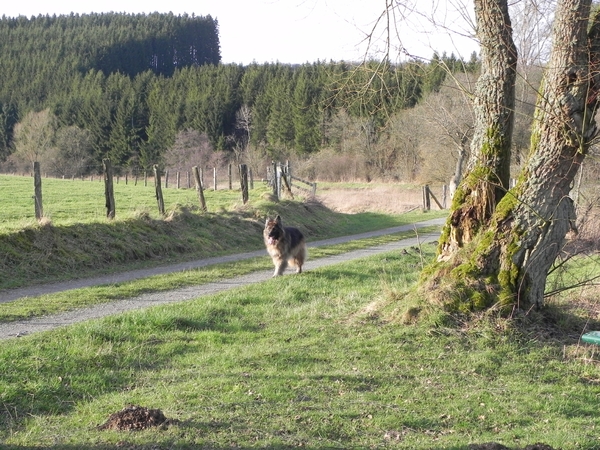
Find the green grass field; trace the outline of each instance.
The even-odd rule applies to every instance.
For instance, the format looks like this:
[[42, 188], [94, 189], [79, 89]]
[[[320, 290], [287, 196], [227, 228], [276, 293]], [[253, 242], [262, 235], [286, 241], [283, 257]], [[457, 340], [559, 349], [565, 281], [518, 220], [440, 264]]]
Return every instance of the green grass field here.
[[[600, 370], [594, 358], [595, 349], [580, 345], [565, 334], [548, 339], [503, 320], [483, 320], [463, 327], [445, 325], [433, 315], [421, 323], [406, 326], [395, 320], [404, 310], [403, 293], [418, 277], [420, 255], [393, 253], [274, 280], [193, 301], [89, 322], [51, 332], [3, 342], [0, 352], [0, 440], [7, 449], [38, 448], [68, 449], [81, 448], [181, 449], [194, 448], [351, 448], [468, 449], [469, 444], [497, 441], [512, 449], [539, 442], [564, 450], [600, 448], [597, 410]], [[174, 422], [168, 426], [135, 432], [101, 431], [95, 428], [129, 404], [159, 409]]]
[[[56, 225], [62, 225], [76, 223], [91, 223], [106, 220], [104, 184], [103, 179], [96, 176], [93, 181], [86, 179], [65, 180], [52, 178], [43, 178], [42, 183], [44, 216]], [[3, 220], [0, 224], [0, 231], [12, 231], [35, 223], [33, 178], [28, 176], [20, 176], [0, 175], [0, 209]], [[117, 220], [125, 220], [137, 217], [142, 213], [156, 219], [160, 218], [152, 179], [145, 186], [143, 180], [134, 181], [121, 179], [119, 183], [113, 182]], [[234, 190], [223, 189], [216, 191], [206, 188], [205, 195], [209, 212], [217, 212], [231, 208], [237, 202], [241, 203], [240, 189]], [[172, 211], [179, 205], [199, 206], [198, 196], [195, 189], [177, 189], [172, 187], [166, 188], [162, 185], [166, 211]], [[264, 188], [254, 192], [265, 193]]]
[[[546, 311], [508, 320], [495, 317], [493, 312], [467, 320], [447, 316], [432, 306], [423, 308], [418, 321], [410, 322], [415, 301], [407, 294], [418, 279], [422, 262], [433, 258], [433, 246], [424, 246], [422, 252], [395, 252], [284, 277], [179, 304], [161, 306], [2, 342], [0, 349], [0, 449], [133, 449], [326, 448], [471, 449], [470, 445], [497, 442], [514, 449], [540, 442], [561, 450], [600, 450], [600, 417], [596, 412], [600, 390], [597, 348], [580, 343], [579, 337], [586, 328], [597, 324], [595, 292], [583, 288], [550, 301]], [[297, 201], [271, 202], [258, 187], [247, 207], [236, 204], [236, 192], [222, 194], [220, 210], [203, 214], [189, 209], [183, 200], [174, 201], [169, 218], [136, 213], [109, 223], [102, 215], [78, 221], [52, 213], [51, 226], [30, 223], [15, 211], [0, 234], [0, 274], [12, 273], [26, 283], [21, 271], [36, 274], [34, 267], [44, 267], [35, 280], [60, 278], [57, 263], [66, 278], [85, 275], [82, 243], [90, 241], [85, 249], [102, 255], [103, 263], [124, 268], [199, 255], [260, 248], [260, 230], [265, 214], [281, 213], [313, 236], [328, 237], [407, 223], [434, 215], [337, 214], [317, 205]], [[36, 307], [21, 301], [0, 306], [1, 320], [48, 312], [95, 302], [113, 300], [144, 292], [203, 282], [226, 273], [240, 273], [271, 266], [267, 257], [183, 274], [166, 275], [119, 286], [87, 289], [35, 299]], [[110, 415], [132, 404], [160, 410], [172, 421], [166, 426], [133, 432], [98, 430]], [[380, 242], [376, 240], [321, 249], [316, 257]], [[59, 204], [64, 187], [87, 182], [57, 180], [54, 197]], [[578, 270], [583, 277], [597, 269], [597, 260], [587, 258]], [[578, 275], [559, 274], [570, 283], [581, 279]], [[16, 249], [27, 255], [14, 267]], [[89, 271], [97, 273], [104, 265], [90, 263]], [[102, 243], [110, 249], [101, 254]]]

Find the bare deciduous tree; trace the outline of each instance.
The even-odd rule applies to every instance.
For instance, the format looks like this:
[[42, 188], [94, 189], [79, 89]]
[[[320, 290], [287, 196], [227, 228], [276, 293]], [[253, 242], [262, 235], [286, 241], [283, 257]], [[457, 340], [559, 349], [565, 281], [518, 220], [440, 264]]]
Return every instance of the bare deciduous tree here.
[[22, 121], [15, 125], [14, 134], [15, 156], [31, 164], [36, 161], [40, 160], [41, 156], [52, 148], [56, 126], [56, 119], [49, 109], [38, 112], [31, 111], [26, 114]]
[[88, 171], [88, 166], [92, 160], [92, 154], [93, 150], [91, 133], [87, 130], [74, 126], [61, 128], [56, 131], [54, 146], [43, 156], [43, 163], [50, 173], [56, 176], [73, 177], [82, 175]]
[[393, 176], [397, 180], [405, 182], [414, 182], [418, 175], [421, 162], [420, 146], [422, 138], [422, 120], [417, 116], [408, 111], [395, 114], [390, 120], [388, 126], [380, 140], [374, 147], [374, 155], [378, 156], [381, 173]]
[[222, 164], [218, 157], [219, 153], [214, 152], [207, 135], [194, 130], [186, 130], [178, 133], [174, 145], [165, 152], [165, 168], [177, 171], [190, 170], [194, 165], [203, 168], [217, 166]]
[[235, 125], [237, 130], [241, 131], [242, 134], [241, 139], [243, 149], [246, 149], [251, 141], [252, 123], [252, 110], [248, 105], [244, 104], [236, 113], [236, 123]]
[[453, 161], [451, 172], [438, 181], [448, 182], [450, 189], [450, 194], [453, 195], [462, 178], [463, 171], [469, 154], [469, 147], [473, 135], [474, 121], [473, 110], [469, 93], [474, 82], [474, 75], [468, 73], [455, 75], [453, 79], [442, 86], [439, 92], [430, 94], [424, 101], [419, 113], [423, 116], [429, 125], [426, 130], [420, 130], [429, 144], [428, 152], [421, 157], [426, 161], [425, 165], [430, 168], [439, 167], [442, 161]]
[[534, 66], [540, 66], [546, 63], [549, 57], [551, 46], [551, 34], [552, 22], [556, 5], [556, 0], [520, 0], [512, 2], [509, 7], [512, 23], [513, 35], [515, 43], [518, 49], [518, 64], [526, 77], [528, 72], [524, 69]]

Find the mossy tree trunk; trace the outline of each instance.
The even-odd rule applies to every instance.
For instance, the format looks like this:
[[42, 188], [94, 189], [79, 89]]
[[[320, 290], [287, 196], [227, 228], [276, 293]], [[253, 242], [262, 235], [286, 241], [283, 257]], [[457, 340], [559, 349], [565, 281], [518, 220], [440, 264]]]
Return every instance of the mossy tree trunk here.
[[[540, 93], [533, 127], [530, 154], [526, 165], [515, 186], [495, 205], [484, 199], [474, 199], [472, 208], [479, 212], [494, 206], [486, 222], [485, 216], [478, 224], [480, 228], [471, 233], [472, 240], [459, 242], [453, 246], [453, 234], [460, 234], [461, 230], [454, 231], [452, 221], [456, 211], [460, 211], [464, 204], [456, 203], [439, 248], [439, 261], [425, 284], [431, 289], [433, 285], [443, 291], [442, 299], [451, 309], [466, 310], [481, 309], [499, 304], [506, 312], [516, 308], [526, 309], [543, 305], [547, 274], [562, 248], [566, 233], [574, 228], [575, 212], [569, 194], [572, 183], [593, 138], [597, 133], [595, 118], [597, 103], [598, 70], [600, 35], [600, 14], [596, 15], [592, 26], [587, 33], [591, 0], [560, 0], [556, 12], [553, 33], [553, 48]], [[485, 163], [485, 156], [481, 154], [473, 170]], [[500, 186], [489, 179], [490, 189]], [[490, 122], [490, 130], [501, 129]], [[467, 203], [468, 199], [464, 194], [461, 202]]]
[[457, 188], [453, 196], [452, 209], [440, 247], [441, 251], [440, 258], [447, 259], [472, 240], [483, 226], [488, 222], [496, 206], [508, 188], [510, 177], [510, 152], [514, 121], [515, 89], [517, 62], [517, 51], [512, 38], [512, 31], [506, 0], [474, 0], [478, 35], [481, 45], [481, 73], [475, 87], [474, 106], [475, 125], [471, 148], [471, 155], [464, 178]]

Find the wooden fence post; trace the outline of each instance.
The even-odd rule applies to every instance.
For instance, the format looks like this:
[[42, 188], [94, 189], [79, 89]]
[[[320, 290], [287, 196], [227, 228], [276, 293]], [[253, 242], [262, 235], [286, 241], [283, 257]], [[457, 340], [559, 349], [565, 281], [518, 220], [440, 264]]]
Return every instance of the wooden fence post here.
[[444, 210], [445, 208], [446, 210], [447, 206], [448, 186], [444, 184], [442, 188], [442, 204]]
[[164, 216], [165, 214], [163, 194], [162, 194], [160, 174], [159, 169], [157, 164], [153, 166], [155, 181], [155, 187], [156, 197], [158, 204], [159, 213]]
[[[286, 192], [289, 194], [292, 199], [294, 198], [293, 194], [291, 190], [291, 179], [288, 179], [288, 175], [284, 172], [282, 172], [281, 175], [281, 180], [283, 181], [281, 184], [281, 188], [285, 187]], [[283, 171], [284, 167], [281, 167], [282, 171]]]
[[244, 205], [248, 202], [248, 168], [246, 164], [241, 164], [239, 167], [240, 176], [240, 180], [242, 195], [242, 199]]
[[431, 190], [427, 184], [428, 196], [429, 197], [434, 200], [434, 201], [440, 210], [444, 209]]
[[165, 188], [168, 188], [169, 175], [169, 171], [167, 171], [169, 170], [165, 171]]
[[422, 192], [423, 198], [423, 210], [426, 211], [430, 211], [431, 205], [430, 206], [429, 186], [425, 185]]
[[207, 210], [206, 204], [203, 192], [202, 180], [201, 179], [200, 172], [197, 166], [194, 166], [192, 169], [193, 175], [195, 180], [195, 184], [202, 211], [206, 212]]
[[107, 211], [107, 218], [114, 219], [115, 215], [115, 204], [113, 182], [113, 172], [111, 163], [110, 159], [103, 159], [103, 166], [105, 189], [105, 204]]
[[232, 164], [229, 164], [228, 167], [228, 186], [229, 190], [232, 190]]
[[292, 181], [292, 177], [291, 168], [289, 160], [286, 160], [285, 169], [285, 176], [287, 180], [287, 184], [291, 187]]
[[214, 191], [217, 191], [217, 169], [215, 166], [213, 169], [213, 179]]
[[276, 198], [279, 198], [278, 193], [279, 191], [278, 186], [277, 167], [277, 163], [273, 161], [272, 164], [272, 183], [273, 193]]
[[254, 185], [253, 172], [251, 168], [247, 169], [249, 170], [250, 188], [252, 190], [254, 189]]
[[35, 161], [33, 165], [34, 177], [34, 198], [35, 216], [38, 221], [43, 217], [42, 194], [42, 189], [41, 185], [42, 181], [39, 162]]
[[177, 171], [176, 174], [176, 189], [180, 189], [180, 171]]

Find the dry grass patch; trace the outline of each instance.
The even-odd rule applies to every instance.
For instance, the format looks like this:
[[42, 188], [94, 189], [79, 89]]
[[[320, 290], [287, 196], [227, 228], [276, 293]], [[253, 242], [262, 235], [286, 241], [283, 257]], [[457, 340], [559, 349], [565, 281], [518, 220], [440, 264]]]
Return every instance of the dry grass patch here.
[[[422, 188], [418, 186], [410, 186], [398, 184], [365, 184], [364, 186], [354, 187], [343, 186], [338, 187], [332, 186], [319, 187], [317, 191], [317, 198], [327, 207], [335, 211], [347, 213], [376, 212], [394, 214], [398, 214], [417, 209], [422, 207]], [[431, 208], [438, 209], [433, 204]], [[439, 199], [441, 202], [441, 193]]]

